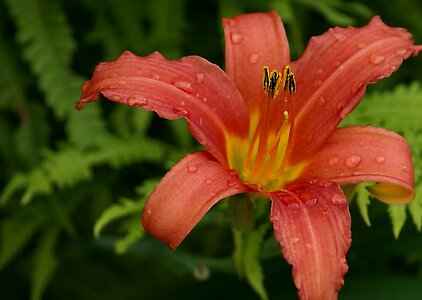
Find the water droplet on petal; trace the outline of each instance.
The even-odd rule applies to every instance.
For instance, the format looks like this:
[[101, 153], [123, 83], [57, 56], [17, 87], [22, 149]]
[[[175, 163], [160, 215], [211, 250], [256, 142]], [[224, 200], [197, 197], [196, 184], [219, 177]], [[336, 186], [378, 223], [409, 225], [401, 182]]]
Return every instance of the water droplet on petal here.
[[207, 97], [205, 97], [201, 100], [204, 102], [207, 102]]
[[333, 157], [329, 158], [328, 164], [332, 167], [338, 164], [339, 160], [340, 159], [336, 156], [331, 156]]
[[188, 172], [191, 173], [196, 173], [198, 171], [197, 167], [192, 165], [188, 165], [187, 168]]
[[201, 72], [200, 72], [196, 74], [197, 83], [200, 84], [202, 84], [204, 82], [205, 78], [205, 74]]
[[317, 72], [319, 74], [323, 74], [324, 70], [322, 69], [318, 69]]
[[407, 169], [407, 167], [404, 163], [403, 165], [402, 163], [401, 168], [402, 171], [406, 171]]
[[385, 157], [381, 156], [379, 156], [376, 158], [376, 162], [380, 164], [384, 163], [385, 161]]
[[326, 104], [326, 100], [322, 95], [318, 100], [318, 104], [321, 106], [325, 105]]
[[322, 82], [323, 81], [318, 79], [313, 82], [313, 86], [316, 88], [320, 86], [321, 86]]
[[235, 20], [231, 19], [226, 19], [227, 24], [231, 26], [235, 26], [237, 24]]
[[369, 57], [369, 61], [373, 64], [375, 65], [379, 65], [381, 63], [385, 60], [384, 56], [380, 55], [378, 55], [374, 54]]
[[289, 210], [295, 211], [299, 208], [299, 204], [295, 202], [291, 203], [290, 202], [287, 206]]
[[147, 209], [147, 212], [146, 210], [147, 214], [151, 215], [152, 214], [152, 210], [151, 209]]
[[341, 33], [335, 33], [333, 34], [335, 38], [335, 39], [341, 42], [346, 40], [347, 38], [347, 36]]
[[201, 118], [200, 117], [199, 122], [199, 123], [202, 128], [203, 124], [203, 119]]
[[340, 194], [334, 194], [331, 199], [332, 204], [337, 205], [343, 205], [347, 203], [347, 200], [345, 196]]
[[361, 162], [361, 157], [359, 155], [355, 154], [350, 156], [346, 159], [346, 166], [350, 168], [354, 168], [358, 166]]
[[230, 180], [227, 180], [227, 186], [231, 188], [237, 188], [239, 185], [237, 181], [232, 179], [228, 179]]
[[291, 237], [290, 239], [291, 243], [294, 243], [295, 244], [299, 242], [299, 238], [297, 237]]
[[119, 80], [118, 83], [120, 86], [126, 85], [127, 82], [124, 80]]
[[251, 54], [249, 58], [249, 62], [252, 64], [253, 64], [257, 63], [259, 59], [259, 55], [256, 53], [252, 54]]
[[150, 76], [152, 79], [159, 80], [160, 79], [160, 75], [158, 73], [154, 72], [150, 72]]
[[205, 182], [207, 184], [212, 184], [213, 182], [214, 181], [210, 179], [206, 179]]
[[193, 88], [191, 84], [190, 83], [185, 81], [180, 81], [178, 80], [173, 83], [174, 86], [190, 94], [193, 92]]
[[364, 85], [364, 83], [362, 82], [355, 82], [352, 86], [351, 92], [353, 93], [351, 94], [355, 94], [361, 90], [361, 89]]
[[243, 37], [241, 34], [235, 32], [231, 32], [230, 35], [231, 40], [234, 44], [238, 44], [242, 41]]
[[301, 194], [299, 197], [306, 205], [311, 206], [315, 206], [317, 202], [318, 201], [316, 197], [310, 194], [304, 193], [306, 194]]
[[185, 102], [182, 100], [179, 102], [180, 106], [185, 106]]
[[356, 42], [356, 46], [358, 49], [362, 49], [368, 46], [367, 45], [367, 44], [362, 42], [358, 42], [357, 44]]
[[396, 54], [401, 56], [405, 56], [407, 52], [407, 50], [402, 48], [399, 48], [395, 50], [395, 52]]
[[173, 109], [174, 113], [180, 116], [187, 116], [188, 114], [188, 113], [185, 108], [181, 107], [176, 107], [174, 108]]

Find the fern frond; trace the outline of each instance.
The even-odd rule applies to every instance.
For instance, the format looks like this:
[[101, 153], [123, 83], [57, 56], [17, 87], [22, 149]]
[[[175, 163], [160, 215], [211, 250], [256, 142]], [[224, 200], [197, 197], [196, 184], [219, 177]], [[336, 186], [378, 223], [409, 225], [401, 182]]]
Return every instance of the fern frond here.
[[367, 226], [371, 226], [370, 220], [369, 218], [368, 207], [370, 203], [370, 195], [367, 189], [365, 188], [369, 185], [365, 184], [360, 184], [357, 186], [356, 195], [356, 201], [361, 215]]
[[120, 203], [112, 205], [105, 210], [100, 217], [96, 222], [94, 226], [94, 236], [98, 238], [103, 228], [114, 220], [119, 219], [132, 214], [138, 214], [142, 211], [145, 201], [135, 201], [127, 199], [120, 199]]
[[418, 231], [421, 231], [422, 227], [422, 182], [420, 182], [416, 184], [415, 190], [416, 194], [415, 198], [408, 206], [409, 212], [416, 227]]
[[31, 300], [38, 300], [42, 299], [42, 296], [58, 265], [58, 260], [54, 253], [59, 235], [59, 231], [58, 228], [52, 228], [42, 235], [39, 241], [33, 257], [33, 264], [31, 270], [32, 270], [30, 278], [31, 280]]
[[126, 253], [127, 249], [136, 242], [144, 236], [145, 232], [140, 224], [139, 216], [139, 212], [138, 212], [135, 217], [133, 217], [129, 219], [125, 222], [123, 222], [124, 231], [126, 232], [124, 236], [116, 242], [115, 249], [116, 253], [118, 254], [122, 254]]
[[[75, 47], [75, 43], [71, 35], [71, 31], [65, 16], [58, 3], [53, 1], [19, 0], [8, 0], [7, 4], [18, 29], [18, 39], [23, 46], [24, 56], [38, 80], [40, 89], [45, 93], [47, 103], [52, 109], [58, 119], [62, 120], [68, 117], [70, 123], [67, 128], [72, 141], [81, 148], [96, 144], [101, 137], [105, 135], [105, 129], [98, 112], [90, 114], [90, 118], [77, 116], [73, 105], [80, 95], [80, 86], [83, 80], [74, 74], [70, 68], [71, 56]], [[90, 139], [88, 144], [86, 138], [78, 141], [79, 132], [90, 132]], [[91, 111], [98, 110], [98, 104], [93, 104], [90, 109]]]
[[389, 205], [388, 208], [389, 215], [392, 223], [394, 237], [397, 239], [399, 236], [400, 232], [404, 225], [407, 217], [407, 213], [406, 210], [407, 206], [405, 205]]
[[31, 209], [22, 209], [7, 218], [2, 220], [0, 224], [0, 270], [4, 268], [10, 261], [16, 257], [19, 253], [31, 240], [45, 222], [47, 217], [39, 207], [31, 207]]

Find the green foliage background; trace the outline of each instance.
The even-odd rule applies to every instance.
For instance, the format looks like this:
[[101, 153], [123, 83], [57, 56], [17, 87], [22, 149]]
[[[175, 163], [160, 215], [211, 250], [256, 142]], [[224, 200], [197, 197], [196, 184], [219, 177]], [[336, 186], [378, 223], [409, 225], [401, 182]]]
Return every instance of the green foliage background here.
[[[299, 57], [310, 37], [321, 33], [333, 26], [365, 25], [372, 15], [379, 14], [388, 25], [406, 27], [417, 42], [422, 43], [422, 2], [418, 0], [370, 1], [320, 0], [171, 0], [106, 1], [0, 0], [0, 299], [169, 299], [232, 299], [294, 299], [296, 295], [290, 268], [283, 259], [268, 224], [268, 202], [255, 202], [256, 229], [248, 233], [232, 230], [226, 200], [213, 208], [189, 236], [175, 254], [162, 243], [146, 235], [140, 226], [140, 216], [145, 200], [161, 176], [183, 155], [199, 148], [189, 135], [183, 122], [166, 122], [147, 112], [104, 101], [89, 105], [81, 113], [74, 110], [74, 103], [80, 97], [80, 84], [89, 77], [98, 62], [115, 58], [127, 48], [141, 56], [157, 50], [168, 58], [177, 58], [189, 54], [199, 55], [224, 67], [221, 17], [256, 11], [277, 10], [284, 21], [292, 49], [293, 58]], [[358, 186], [351, 205], [353, 221], [353, 242], [348, 258], [350, 268], [339, 299], [417, 299], [422, 291], [422, 218], [422, 59], [416, 58], [408, 61], [391, 77], [369, 87], [366, 98], [343, 124], [374, 124], [402, 133], [411, 143], [415, 163], [417, 199], [408, 206], [388, 206], [369, 199], [364, 186]]]

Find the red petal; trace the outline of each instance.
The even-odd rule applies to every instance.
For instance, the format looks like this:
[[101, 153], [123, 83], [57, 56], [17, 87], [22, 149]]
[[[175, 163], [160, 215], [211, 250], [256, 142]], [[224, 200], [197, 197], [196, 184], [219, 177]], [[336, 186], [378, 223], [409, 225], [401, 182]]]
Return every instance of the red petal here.
[[271, 69], [283, 70], [284, 66], [290, 62], [289, 47], [284, 28], [279, 16], [274, 12], [260, 13], [245, 14], [229, 19], [223, 19], [223, 23], [225, 38], [226, 71], [230, 78], [233, 80], [250, 108], [250, 112], [259, 109], [263, 109], [263, 103], [265, 96], [262, 85], [262, 78], [263, 66], [267, 66]]
[[342, 185], [363, 182], [382, 182], [371, 190], [376, 197], [385, 202], [392, 203], [403, 203], [411, 201], [414, 197], [414, 173], [409, 145], [403, 137], [385, 129], [367, 126], [365, 127], [347, 127], [339, 128], [333, 132], [322, 149], [312, 158], [308, 167], [304, 172], [305, 175], [322, 177], [331, 179]]
[[157, 112], [162, 117], [168, 119], [176, 119], [182, 117], [187, 119], [191, 132], [198, 141], [223, 164], [227, 164], [225, 149], [225, 134], [228, 133], [240, 136], [247, 136], [249, 115], [247, 108], [239, 92], [231, 81], [220, 68], [199, 57], [186, 57], [179, 61], [168, 61], [157, 52], [147, 57], [139, 57], [126, 50], [116, 61], [99, 64], [95, 70], [93, 77], [83, 85], [83, 93], [76, 107], [80, 110], [87, 102], [96, 101], [101, 93], [111, 100]]
[[385, 25], [379, 17], [374, 17], [368, 25], [362, 28], [334, 28], [320, 36], [311, 38], [305, 52], [301, 58], [292, 63], [292, 69], [295, 73], [297, 81], [296, 106], [298, 114], [295, 123], [295, 129], [290, 161], [293, 164], [307, 158], [319, 148], [339, 123], [358, 103], [362, 99], [367, 84], [388, 76], [400, 66], [402, 61], [418, 51], [416, 46], [412, 45], [412, 37], [404, 28], [392, 28]]
[[274, 226], [275, 236], [281, 247], [284, 257], [293, 267], [293, 277], [301, 299], [337, 299], [337, 294], [344, 282], [343, 277], [348, 269], [345, 257], [351, 243], [351, 219], [346, 198], [337, 184], [327, 181], [311, 180], [307, 182], [294, 183], [284, 192], [277, 192], [272, 194], [271, 220]]
[[208, 210], [221, 199], [229, 196], [247, 191], [247, 187], [243, 185], [236, 173], [226, 169], [209, 154], [206, 152], [196, 152], [186, 156], [169, 171], [162, 179], [148, 199], [143, 212], [142, 221], [144, 227], [146, 231], [168, 244], [168, 246], [174, 250], [182, 241]]

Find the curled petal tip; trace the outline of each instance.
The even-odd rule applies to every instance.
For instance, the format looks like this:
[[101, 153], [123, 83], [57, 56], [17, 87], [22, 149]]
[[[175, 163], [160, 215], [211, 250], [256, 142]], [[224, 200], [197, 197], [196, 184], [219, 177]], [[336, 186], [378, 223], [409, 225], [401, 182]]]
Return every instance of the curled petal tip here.
[[75, 107], [78, 111], [82, 110], [85, 106], [85, 103], [84, 103], [80, 101], [79, 101], [75, 103]]

